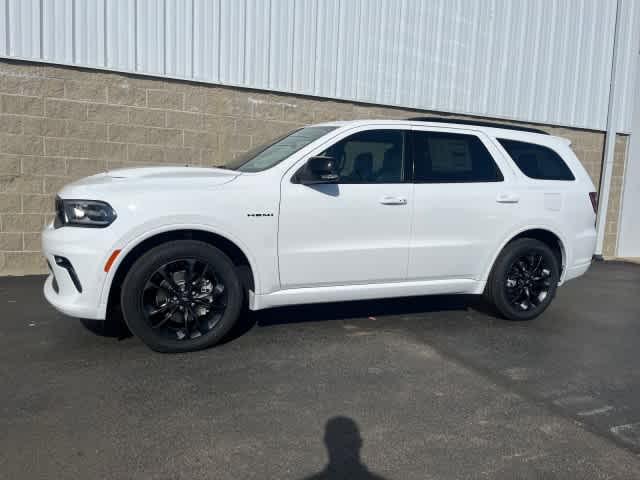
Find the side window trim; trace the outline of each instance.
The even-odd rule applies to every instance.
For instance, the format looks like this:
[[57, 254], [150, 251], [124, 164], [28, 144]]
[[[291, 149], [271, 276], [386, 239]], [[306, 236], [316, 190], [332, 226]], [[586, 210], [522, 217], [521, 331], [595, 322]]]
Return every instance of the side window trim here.
[[[505, 166], [498, 160], [490, 147], [480, 134], [474, 131], [458, 129], [454, 130], [445, 128], [433, 128], [433, 129], [413, 126], [408, 134], [409, 139], [404, 142], [408, 147], [408, 151], [407, 155], [410, 157], [411, 183], [418, 184], [457, 184], [480, 183], [502, 183], [506, 182], [508, 177], [505, 173]], [[486, 150], [489, 156], [493, 162], [501, 179], [492, 181], [446, 182], [441, 182], [421, 181], [416, 179], [416, 161], [415, 152], [416, 138], [419, 133], [432, 134], [430, 133], [441, 134], [466, 135], [476, 137], [481, 143]], [[492, 149], [497, 149], [494, 145]]]

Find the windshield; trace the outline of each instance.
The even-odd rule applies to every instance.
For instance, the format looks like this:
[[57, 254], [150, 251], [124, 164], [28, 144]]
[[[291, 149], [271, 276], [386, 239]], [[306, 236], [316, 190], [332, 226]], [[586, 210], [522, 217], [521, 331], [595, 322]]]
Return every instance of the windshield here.
[[285, 135], [253, 149], [228, 163], [226, 168], [243, 172], [256, 172], [268, 169], [279, 163], [294, 153], [336, 128], [332, 126], [325, 126], [321, 127], [307, 127], [295, 130]]

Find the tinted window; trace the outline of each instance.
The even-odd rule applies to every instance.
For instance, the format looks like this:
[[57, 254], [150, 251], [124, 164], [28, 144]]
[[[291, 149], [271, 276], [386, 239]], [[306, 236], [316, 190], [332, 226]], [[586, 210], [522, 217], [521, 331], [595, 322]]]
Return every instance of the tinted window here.
[[433, 132], [413, 132], [414, 181], [418, 183], [452, 183], [493, 182], [502, 181], [503, 177], [490, 154], [479, 138], [473, 135]]
[[264, 170], [270, 168], [279, 163], [294, 153], [337, 127], [307, 127], [296, 130], [252, 150], [235, 160], [227, 164], [227, 168], [244, 172], [255, 172]]
[[400, 130], [372, 130], [354, 134], [334, 144], [321, 154], [335, 158], [338, 167], [339, 183], [397, 183], [402, 181], [404, 177], [404, 163], [403, 158], [404, 132]]
[[550, 148], [530, 143], [503, 139], [498, 140], [514, 161], [520, 170], [527, 176], [531, 178], [547, 180], [575, 180], [575, 178], [570, 170], [560, 156]]

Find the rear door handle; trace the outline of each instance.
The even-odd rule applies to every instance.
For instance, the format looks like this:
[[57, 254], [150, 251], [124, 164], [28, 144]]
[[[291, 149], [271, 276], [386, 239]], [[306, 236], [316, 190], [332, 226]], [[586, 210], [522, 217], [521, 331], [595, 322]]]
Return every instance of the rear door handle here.
[[407, 200], [406, 198], [391, 196], [385, 196], [381, 198], [379, 202], [384, 205], [405, 205], [407, 204]]
[[499, 203], [518, 203], [519, 201], [519, 197], [517, 194], [511, 193], [501, 193], [497, 196], [496, 201]]

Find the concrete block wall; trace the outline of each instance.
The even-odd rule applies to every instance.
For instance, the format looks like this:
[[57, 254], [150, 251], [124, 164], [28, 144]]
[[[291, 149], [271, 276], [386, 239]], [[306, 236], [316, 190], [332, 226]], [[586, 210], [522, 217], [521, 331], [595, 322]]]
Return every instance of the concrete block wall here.
[[[45, 273], [46, 267], [40, 252], [40, 229], [51, 220], [55, 193], [65, 184], [82, 177], [113, 168], [164, 164], [219, 165], [252, 147], [304, 124], [339, 119], [376, 118], [402, 118], [433, 113], [428, 112], [305, 97], [74, 68], [14, 61], [0, 60], [0, 276]], [[571, 138], [575, 149], [597, 186], [601, 169], [604, 134], [600, 132], [542, 126], [551, 133]], [[604, 254], [614, 255], [626, 140], [620, 136], [617, 148]]]

